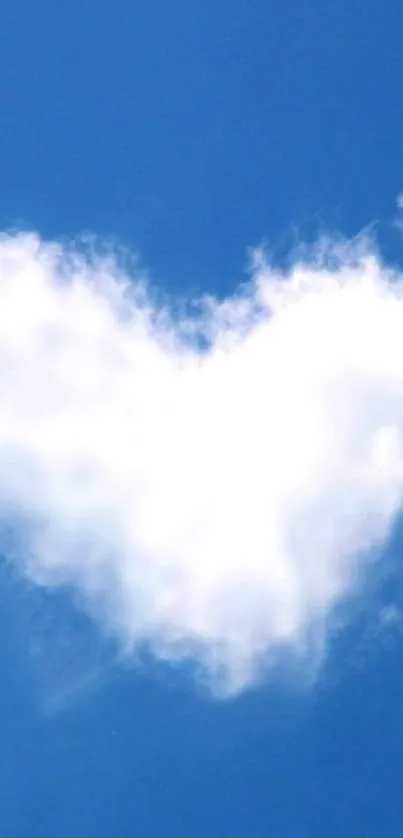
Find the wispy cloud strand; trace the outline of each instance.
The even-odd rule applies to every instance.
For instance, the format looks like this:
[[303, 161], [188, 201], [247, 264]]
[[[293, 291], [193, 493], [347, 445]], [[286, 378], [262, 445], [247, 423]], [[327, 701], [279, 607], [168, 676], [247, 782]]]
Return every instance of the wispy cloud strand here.
[[295, 263], [285, 277], [258, 257], [249, 287], [225, 302], [205, 301], [194, 319], [157, 310], [141, 284], [110, 259], [84, 257], [31, 235], [4, 235], [0, 241], [0, 502], [4, 526], [17, 520], [19, 539], [9, 556], [36, 584], [73, 586], [85, 607], [131, 650], [145, 644], [158, 657], [199, 661], [213, 684], [220, 680], [229, 689], [239, 689], [253, 680], [267, 662], [284, 653], [320, 658], [333, 611], [359, 589], [374, 550], [385, 543], [403, 498], [403, 278], [387, 270], [369, 248], [344, 245]]

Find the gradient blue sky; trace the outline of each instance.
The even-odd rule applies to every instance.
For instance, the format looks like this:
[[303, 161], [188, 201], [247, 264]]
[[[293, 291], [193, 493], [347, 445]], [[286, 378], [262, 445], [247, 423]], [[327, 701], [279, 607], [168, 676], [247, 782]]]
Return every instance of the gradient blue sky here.
[[[85, 231], [113, 238], [135, 250], [155, 281], [169, 291], [229, 293], [244, 278], [249, 248], [265, 240], [280, 254], [298, 239], [330, 226], [350, 236], [374, 221], [388, 257], [402, 262], [402, 243], [391, 225], [397, 195], [403, 187], [402, 4], [399, 0], [280, 2], [236, 0], [115, 1], [71, 0], [68, 5], [2, 0], [0, 36], [0, 227], [32, 227], [46, 237], [66, 238]], [[227, 703], [206, 698], [189, 681], [154, 665], [141, 671], [119, 668], [93, 628], [62, 603], [24, 590], [3, 576], [0, 619], [0, 833], [5, 838], [57, 836], [163, 838], [339, 838], [402, 835], [403, 693], [401, 642], [376, 644], [370, 623], [350, 636], [345, 648], [336, 648], [319, 686], [303, 694], [288, 684], [268, 684]]]

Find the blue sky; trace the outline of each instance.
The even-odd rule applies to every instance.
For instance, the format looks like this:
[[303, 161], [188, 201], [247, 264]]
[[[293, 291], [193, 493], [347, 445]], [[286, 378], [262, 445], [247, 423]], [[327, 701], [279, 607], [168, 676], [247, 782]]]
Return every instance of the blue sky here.
[[[401, 297], [389, 288], [388, 264], [403, 267], [396, 200], [403, 187], [402, 4], [396, 0], [341, 3], [247, 0], [97, 3], [73, 0], [65, 7], [4, 1], [0, 32], [0, 226], [8, 234], [0, 241], [0, 405], [2, 540], [0, 663], [0, 773], [1, 831], [5, 838], [48, 835], [224, 838], [398, 836], [401, 830], [402, 704], [400, 533], [392, 528], [402, 506]], [[170, 331], [154, 307], [151, 327], [134, 302], [133, 333], [126, 332], [115, 301], [116, 278], [135, 288], [146, 271], [156, 293], [190, 299], [208, 293], [216, 299], [193, 328], [214, 350], [204, 366], [183, 348], [184, 318]], [[296, 245], [325, 231], [351, 238], [374, 222], [382, 257], [365, 241], [361, 257], [347, 249], [293, 265], [288, 292], [277, 289], [277, 273], [260, 250], [241, 312], [236, 290], [251, 271], [251, 248], [268, 247], [276, 264]], [[85, 256], [78, 266], [66, 262], [66, 242], [85, 233], [134, 253], [139, 262], [129, 269]], [[326, 266], [335, 258], [338, 295], [333, 299]], [[59, 279], [67, 274], [73, 290], [63, 296]], [[61, 242], [56, 256], [48, 242]]]

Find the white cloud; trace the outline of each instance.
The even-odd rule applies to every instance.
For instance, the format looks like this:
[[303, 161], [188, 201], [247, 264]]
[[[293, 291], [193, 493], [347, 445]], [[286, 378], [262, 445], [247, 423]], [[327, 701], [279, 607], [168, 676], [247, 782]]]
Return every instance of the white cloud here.
[[[251, 682], [269, 662], [289, 653], [316, 665], [323, 652], [329, 621], [337, 608], [361, 589], [375, 550], [386, 541], [403, 496], [403, 283], [364, 245], [321, 248], [283, 277], [259, 256], [249, 288], [225, 302], [205, 301], [196, 320], [156, 310], [143, 288], [112, 261], [80, 256], [30, 235], [4, 235], [0, 241], [0, 501], [4, 525], [17, 520], [19, 540], [8, 556], [38, 585], [68, 585], [78, 592], [84, 606], [131, 650], [145, 643], [156, 656], [170, 660], [187, 657], [202, 664], [213, 685], [236, 690]], [[200, 350], [200, 336], [208, 340], [208, 349]]]

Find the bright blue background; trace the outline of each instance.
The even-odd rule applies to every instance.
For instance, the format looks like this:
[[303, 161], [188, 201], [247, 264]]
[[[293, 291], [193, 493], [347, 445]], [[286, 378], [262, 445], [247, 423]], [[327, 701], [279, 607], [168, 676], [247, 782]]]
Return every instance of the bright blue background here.
[[[243, 276], [248, 248], [264, 239], [281, 248], [292, 241], [294, 225], [308, 233], [325, 224], [351, 235], [372, 220], [391, 220], [396, 196], [403, 186], [403, 5], [400, 0], [280, 0], [113, 0], [70, 0], [67, 4], [3, 0], [0, 9], [0, 226], [31, 226], [48, 236], [68, 236], [87, 231], [114, 237], [136, 249], [156, 280], [172, 291], [212, 290], [226, 294]], [[401, 836], [402, 832], [403, 706], [402, 661], [398, 642], [386, 650], [367, 640], [360, 663], [358, 640], [343, 665], [341, 651], [334, 682], [306, 697], [269, 687], [228, 704], [211, 703], [165, 673], [121, 673], [96, 659], [101, 681], [84, 675], [99, 653], [96, 639], [80, 641], [80, 627], [72, 629], [78, 662], [45, 665], [47, 650], [31, 658], [29, 637], [50, 633], [42, 625], [41, 608], [3, 581], [0, 620], [0, 835], [5, 838], [56, 836], [167, 838], [312, 838]], [[60, 680], [73, 682], [73, 694], [50, 712], [46, 695], [59, 689]], [[401, 258], [399, 238], [383, 234], [391, 257]]]

